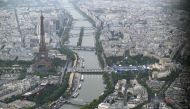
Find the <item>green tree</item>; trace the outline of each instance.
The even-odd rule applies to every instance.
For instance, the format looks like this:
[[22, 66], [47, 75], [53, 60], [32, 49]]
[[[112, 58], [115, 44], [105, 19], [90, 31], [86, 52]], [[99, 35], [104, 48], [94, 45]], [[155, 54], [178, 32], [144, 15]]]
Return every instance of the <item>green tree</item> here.
[[84, 27], [81, 27], [79, 37], [77, 44], [77, 46], [81, 46], [84, 33]]

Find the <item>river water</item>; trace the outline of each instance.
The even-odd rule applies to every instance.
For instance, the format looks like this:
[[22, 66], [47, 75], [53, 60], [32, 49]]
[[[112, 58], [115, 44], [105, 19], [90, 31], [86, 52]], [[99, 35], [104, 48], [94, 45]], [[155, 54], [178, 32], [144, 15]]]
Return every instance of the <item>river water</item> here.
[[[83, 16], [82, 16], [80, 12], [77, 11], [74, 7], [69, 1], [70, 0], [62, 0], [61, 4], [72, 16], [74, 20], [73, 23], [70, 33], [71, 34], [79, 36], [81, 26], [82, 27], [84, 27], [84, 34], [82, 44], [82, 46], [87, 46], [94, 47], [95, 45], [95, 40], [94, 35], [95, 29], [88, 29], [93, 27], [91, 23]], [[92, 74], [88, 74], [90, 75], [84, 75], [84, 80], [82, 83], [81, 81], [82, 87], [79, 91], [79, 96], [72, 100], [81, 101], [87, 103], [91, 102], [92, 100], [97, 98], [101, 95], [104, 90], [104, 86], [103, 82], [102, 75]], [[87, 68], [100, 69], [99, 62], [96, 55], [95, 56], [95, 52], [91, 51], [75, 51], [78, 55], [84, 59], [84, 64], [86, 69]], [[69, 40], [69, 45], [77, 45], [78, 39], [80, 37], [70, 37]], [[78, 109], [81, 107], [77, 106], [71, 105], [66, 104], [61, 107], [61, 109]]]

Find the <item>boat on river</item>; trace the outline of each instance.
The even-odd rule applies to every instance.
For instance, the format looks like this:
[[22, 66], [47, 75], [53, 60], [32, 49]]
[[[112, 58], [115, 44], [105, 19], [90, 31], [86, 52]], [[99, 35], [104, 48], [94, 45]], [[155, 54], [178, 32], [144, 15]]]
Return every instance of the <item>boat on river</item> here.
[[72, 96], [74, 98], [76, 98], [79, 94], [79, 92], [75, 92]]
[[81, 79], [79, 80], [84, 81], [84, 75], [81, 75]]
[[79, 90], [81, 87], [81, 82], [78, 87]]

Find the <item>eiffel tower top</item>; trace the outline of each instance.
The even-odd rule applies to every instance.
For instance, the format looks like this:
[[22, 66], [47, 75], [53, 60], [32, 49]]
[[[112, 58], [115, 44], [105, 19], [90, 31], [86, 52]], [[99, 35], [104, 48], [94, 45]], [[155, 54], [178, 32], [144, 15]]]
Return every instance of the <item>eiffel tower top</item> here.
[[46, 51], [45, 36], [44, 29], [44, 17], [42, 13], [42, 12], [41, 10], [40, 23], [40, 45], [39, 52], [44, 51]]

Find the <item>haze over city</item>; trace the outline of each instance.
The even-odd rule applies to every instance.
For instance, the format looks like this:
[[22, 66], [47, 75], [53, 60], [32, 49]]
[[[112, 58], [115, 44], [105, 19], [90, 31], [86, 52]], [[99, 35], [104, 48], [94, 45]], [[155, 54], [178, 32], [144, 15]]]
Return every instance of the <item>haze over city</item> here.
[[190, 109], [190, 46], [189, 42], [190, 28], [190, 4], [188, 0], [0, 0], [0, 109]]

